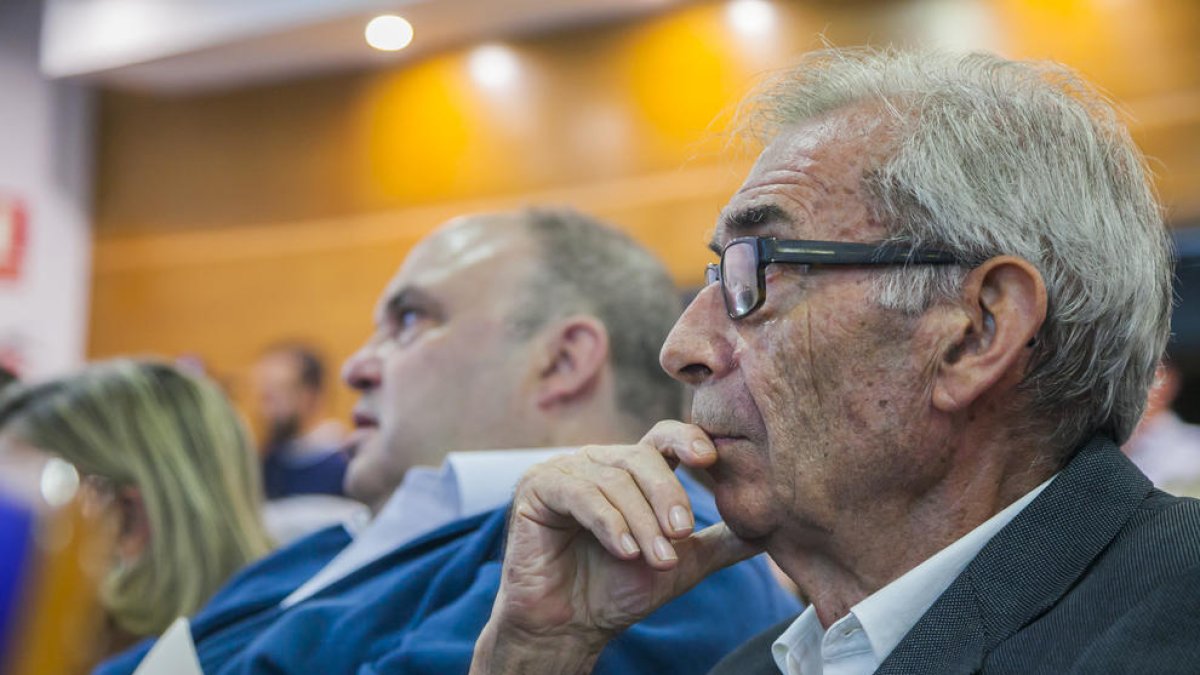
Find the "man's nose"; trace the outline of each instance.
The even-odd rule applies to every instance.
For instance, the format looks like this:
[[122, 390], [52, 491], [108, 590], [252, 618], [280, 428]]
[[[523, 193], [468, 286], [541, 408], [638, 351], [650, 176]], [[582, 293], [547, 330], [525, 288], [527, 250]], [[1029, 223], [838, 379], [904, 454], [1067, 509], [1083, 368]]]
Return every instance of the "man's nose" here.
[[344, 363], [341, 374], [343, 380], [350, 388], [360, 391], [364, 391], [375, 388], [380, 382], [380, 361], [372, 343], [365, 344]]
[[669, 375], [682, 382], [696, 386], [715, 376], [719, 376], [728, 370], [733, 349], [725, 333], [730, 330], [730, 320], [723, 305], [719, 284], [712, 284], [702, 289], [684, 311], [666, 339], [660, 355], [660, 364]]

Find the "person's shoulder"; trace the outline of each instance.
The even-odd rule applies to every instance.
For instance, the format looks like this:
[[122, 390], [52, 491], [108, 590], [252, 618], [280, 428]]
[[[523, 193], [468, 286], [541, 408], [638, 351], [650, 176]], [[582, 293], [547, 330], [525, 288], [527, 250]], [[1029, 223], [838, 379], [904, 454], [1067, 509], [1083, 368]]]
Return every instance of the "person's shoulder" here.
[[[1070, 673], [1116, 672], [1195, 673], [1200, 660], [1200, 607], [1200, 565], [1194, 541], [1176, 554], [1167, 552], [1167, 559], [1176, 558], [1177, 564], [1171, 565], [1169, 574], [1155, 573], [1164, 568], [1160, 565], [1148, 572], [1156, 577], [1150, 587], [1139, 591], [1137, 599], [1121, 612], [1090, 640], [1070, 669]], [[1181, 513], [1189, 511], [1196, 506], [1180, 504]]]
[[352, 541], [353, 537], [344, 524], [335, 524], [321, 529], [281, 547], [247, 567], [247, 569], [270, 567], [276, 568], [290, 566], [300, 561], [326, 560], [339, 552]]
[[[1133, 583], [1120, 583], [1118, 588], [1138, 588], [1143, 594], [1178, 576], [1200, 568], [1200, 500], [1172, 495], [1154, 488], [1134, 511], [1115, 537], [1098, 558], [1089, 575], [1099, 575], [1117, 583], [1128, 577]], [[1195, 591], [1200, 595], [1200, 586]]]
[[334, 525], [318, 531], [280, 548], [236, 572], [210, 600], [203, 611], [210, 611], [215, 607], [221, 607], [232, 601], [243, 602], [247, 598], [260, 598], [270, 595], [285, 596], [317, 572], [352, 541], [351, 535], [343, 525]]
[[1139, 506], [1122, 534], [1165, 545], [1169, 540], [1174, 542], [1170, 547], [1164, 546], [1164, 552], [1183, 554], [1195, 562], [1200, 562], [1200, 500], [1192, 497], [1173, 495], [1155, 488]]

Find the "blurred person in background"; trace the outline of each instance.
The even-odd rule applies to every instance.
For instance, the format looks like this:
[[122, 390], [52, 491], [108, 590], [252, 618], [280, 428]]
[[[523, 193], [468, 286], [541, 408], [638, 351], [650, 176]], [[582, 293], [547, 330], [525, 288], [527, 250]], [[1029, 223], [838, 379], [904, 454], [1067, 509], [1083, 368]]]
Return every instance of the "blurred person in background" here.
[[1200, 497], [1200, 426], [1190, 424], [1184, 421], [1173, 411], [1172, 407], [1182, 388], [1182, 373], [1169, 357], [1165, 357], [1156, 372], [1154, 383], [1147, 398], [1146, 409], [1138, 426], [1123, 449], [1133, 462], [1158, 487], [1170, 493], [1185, 496]]
[[116, 650], [143, 636], [159, 633], [177, 617], [193, 613], [238, 569], [267, 553], [272, 546], [259, 515], [261, 488], [256, 457], [239, 417], [213, 383], [185, 374], [170, 365], [148, 361], [116, 360], [90, 366], [80, 373], [36, 385], [10, 388], [0, 402], [0, 456], [6, 465], [31, 457], [57, 456], [73, 465], [82, 477], [83, 495], [91, 508], [108, 513], [114, 529], [114, 545], [101, 588], [101, 600], [111, 624], [110, 647]]
[[340, 450], [345, 441], [346, 429], [339, 421], [324, 417], [325, 366], [319, 354], [312, 348], [299, 343], [286, 343], [273, 346], [266, 350], [254, 367], [253, 378], [255, 393], [264, 428], [259, 449], [263, 456], [263, 478], [266, 499], [277, 499], [298, 494], [318, 494], [341, 495], [347, 460]]
[[[343, 368], [343, 379], [362, 396], [354, 409], [355, 431], [345, 492], [371, 506], [375, 518], [363, 528], [332, 527], [294, 543], [242, 572], [189, 622], [190, 647], [204, 672], [345, 672], [464, 673], [499, 584], [500, 556], [511, 490], [525, 468], [557, 451], [529, 449], [636, 440], [658, 419], [682, 414], [684, 391], [657, 366], [658, 352], [680, 308], [675, 287], [661, 262], [627, 236], [574, 211], [529, 211], [463, 217], [449, 222], [415, 246], [384, 291], [375, 314], [376, 331]], [[624, 633], [600, 658], [599, 670], [612, 673], [701, 673], [736, 644], [798, 608], [759, 558], [726, 569]], [[99, 674], [169, 672], [158, 659], [176, 649], [175, 632], [147, 657], [149, 643], [99, 668]], [[690, 478], [681, 476], [701, 525], [717, 519], [711, 494]]]
[[325, 416], [326, 367], [316, 349], [298, 342], [278, 343], [265, 350], [253, 369], [252, 378], [255, 399], [262, 422], [260, 445], [265, 496], [264, 519], [271, 534], [279, 542], [286, 543], [323, 527], [353, 518], [364, 510], [360, 503], [343, 497], [343, 485], [348, 459], [343, 450], [348, 433], [341, 423]]

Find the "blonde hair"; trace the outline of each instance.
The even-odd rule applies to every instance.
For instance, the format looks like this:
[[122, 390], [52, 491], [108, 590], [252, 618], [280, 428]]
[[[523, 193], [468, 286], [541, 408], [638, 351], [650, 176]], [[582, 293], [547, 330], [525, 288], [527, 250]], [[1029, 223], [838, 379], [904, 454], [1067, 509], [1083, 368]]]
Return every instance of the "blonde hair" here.
[[140, 636], [161, 633], [176, 617], [196, 612], [233, 572], [269, 551], [272, 545], [260, 518], [261, 487], [257, 460], [242, 423], [222, 393], [212, 383], [159, 362], [116, 360], [91, 366], [81, 373], [36, 388], [45, 393], [31, 397], [16, 392], [8, 400], [22, 400], [5, 421], [5, 430], [74, 464], [82, 474], [99, 477], [119, 488], [133, 485], [140, 493], [151, 531], [146, 551], [131, 564], [115, 566], [102, 585], [102, 599], [113, 620], [126, 631]]

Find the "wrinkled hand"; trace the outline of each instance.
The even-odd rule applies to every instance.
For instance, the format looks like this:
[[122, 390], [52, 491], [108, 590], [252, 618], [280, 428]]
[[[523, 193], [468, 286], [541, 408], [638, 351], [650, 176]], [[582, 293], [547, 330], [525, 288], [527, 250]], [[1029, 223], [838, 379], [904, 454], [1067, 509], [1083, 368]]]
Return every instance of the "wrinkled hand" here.
[[717, 461], [716, 449], [701, 428], [679, 422], [660, 422], [635, 446], [587, 446], [574, 454], [555, 458], [530, 470], [518, 486], [514, 500], [500, 589], [489, 622], [477, 643], [472, 673], [587, 672], [607, 640], [719, 569], [756, 554], [760, 549], [739, 539], [722, 523], [693, 534], [694, 520], [687, 495], [672, 470], [678, 462], [701, 469]]

